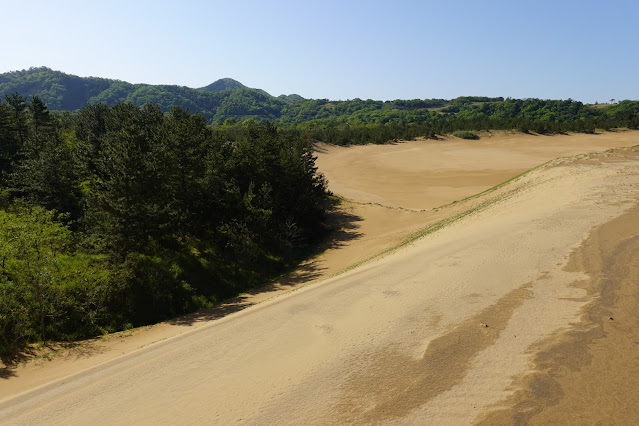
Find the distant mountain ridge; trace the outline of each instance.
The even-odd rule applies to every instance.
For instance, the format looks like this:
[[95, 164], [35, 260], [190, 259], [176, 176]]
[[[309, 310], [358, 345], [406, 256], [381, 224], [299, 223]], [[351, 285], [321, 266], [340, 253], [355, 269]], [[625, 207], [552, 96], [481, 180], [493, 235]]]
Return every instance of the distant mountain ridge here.
[[235, 80], [228, 78], [220, 79], [209, 85], [198, 89], [175, 85], [134, 84], [119, 80], [94, 77], [81, 77], [68, 74], [45, 67], [34, 67], [27, 70], [17, 71], [0, 74], [0, 97], [17, 92], [26, 97], [37, 95], [46, 103], [49, 109], [76, 111], [88, 104], [102, 103], [112, 105], [125, 102], [141, 105], [148, 103], [158, 104], [165, 111], [174, 106], [179, 106], [201, 114], [210, 121], [222, 121], [230, 116], [239, 121], [249, 118], [274, 120], [278, 118], [282, 109], [288, 104], [297, 100], [304, 100], [300, 95], [285, 95], [281, 98], [276, 98], [261, 89], [252, 89]]
[[[156, 104], [165, 112], [176, 106], [201, 115], [210, 123], [240, 123], [250, 119], [260, 122], [268, 120], [283, 125], [302, 125], [301, 129], [323, 128], [332, 139], [344, 142], [352, 139], [350, 126], [367, 126], [368, 132], [376, 126], [403, 128], [411, 124], [430, 124], [429, 132], [437, 131], [449, 134], [454, 129], [486, 129], [517, 128], [527, 131], [531, 129], [537, 132], [554, 131], [562, 123], [575, 123], [574, 129], [593, 128], [597, 116], [605, 129], [615, 123], [622, 123], [631, 128], [639, 127], [639, 101], [622, 101], [614, 105], [590, 106], [574, 100], [545, 100], [534, 98], [518, 99], [481, 96], [461, 96], [454, 99], [364, 100], [358, 98], [342, 101], [331, 101], [327, 99], [306, 99], [294, 94], [275, 97], [262, 90], [250, 88], [231, 78], [224, 78], [200, 88], [171, 85], [134, 84], [118, 80], [94, 77], [80, 77], [41, 67], [0, 74], [0, 103], [6, 95], [17, 93], [27, 98], [36, 95], [42, 99], [50, 110], [76, 111], [88, 104], [105, 104], [109, 106], [124, 103], [137, 105]], [[392, 139], [389, 134], [380, 138]]]

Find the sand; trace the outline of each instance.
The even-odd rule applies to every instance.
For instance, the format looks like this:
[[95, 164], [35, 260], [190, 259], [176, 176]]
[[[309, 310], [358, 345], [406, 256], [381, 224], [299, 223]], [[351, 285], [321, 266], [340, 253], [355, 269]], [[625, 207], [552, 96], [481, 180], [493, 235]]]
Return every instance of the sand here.
[[639, 316], [639, 286], [636, 281], [639, 271], [639, 204], [635, 206], [621, 216], [597, 228], [572, 255], [566, 271], [587, 271], [588, 279], [576, 283], [576, 287], [586, 291], [590, 302], [582, 309], [580, 322], [534, 345], [535, 354], [532, 359], [533, 371], [516, 378], [517, 391], [483, 417], [481, 424], [504, 424], [528, 422], [532, 424], [635, 424], [639, 419], [639, 347], [639, 331], [637, 327]]
[[345, 198], [363, 203], [378, 203], [385, 206], [413, 209], [425, 209], [437, 207], [479, 192], [504, 181], [522, 172], [554, 158], [637, 144], [637, 132], [626, 132], [608, 132], [590, 135], [576, 134], [548, 136], [515, 134], [508, 132], [482, 133], [481, 140], [471, 141], [450, 137], [439, 140], [421, 140], [383, 145], [372, 145], [345, 147], [317, 144], [319, 169], [328, 176], [330, 189]]
[[[499, 134], [481, 141], [418, 141], [394, 145], [345, 148], [323, 146], [318, 163], [329, 179], [333, 192], [354, 195], [355, 202], [346, 202], [340, 215], [344, 228], [336, 244], [289, 279], [230, 303], [230, 310], [201, 313], [185, 319], [99, 340], [17, 368], [3, 370], [0, 386], [0, 421], [12, 424], [163, 423], [335, 424], [350, 423], [446, 424], [566, 423], [622, 423], [638, 419], [636, 390], [639, 365], [636, 325], [638, 306], [636, 272], [639, 177], [639, 157], [634, 150], [619, 150], [551, 163], [486, 194], [433, 211], [436, 206], [472, 195], [554, 157], [638, 143], [639, 131], [604, 134], [548, 137]], [[374, 256], [402, 241], [415, 230], [448, 217], [446, 226], [384, 256]], [[435, 176], [442, 179], [439, 190], [425, 193], [422, 184]], [[384, 175], [374, 186], [362, 186], [362, 182]], [[404, 192], [395, 194], [391, 187], [403, 182]], [[369, 261], [344, 273], [339, 272], [372, 257]], [[412, 173], [401, 177], [402, 164]]]

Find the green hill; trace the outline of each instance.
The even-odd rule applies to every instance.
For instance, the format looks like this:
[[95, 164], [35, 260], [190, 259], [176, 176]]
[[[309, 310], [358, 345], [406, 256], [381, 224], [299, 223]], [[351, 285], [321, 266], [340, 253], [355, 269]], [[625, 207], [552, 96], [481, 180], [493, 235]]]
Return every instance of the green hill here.
[[[76, 110], [81, 108], [92, 98], [97, 96], [104, 91], [108, 89], [115, 83], [123, 83], [113, 80], [91, 77], [84, 78], [67, 74], [44, 67], [0, 74], [0, 95], [6, 95], [17, 92], [26, 97], [36, 95], [43, 99], [50, 109], [57, 110]], [[128, 82], [123, 84], [131, 86]]]
[[139, 105], [149, 103], [158, 104], [165, 112], [175, 105], [201, 114], [211, 122], [219, 122], [231, 117], [240, 122], [250, 118], [260, 121], [278, 119], [281, 111], [287, 102], [272, 96], [262, 90], [249, 88], [232, 79], [221, 79], [201, 89], [196, 89], [175, 85], [161, 85], [133, 84], [123, 81], [92, 77], [81, 77], [70, 75], [43, 67], [0, 74], [0, 97], [17, 92], [25, 97], [39, 96], [51, 110], [61, 110], [76, 111], [88, 104], [104, 103], [109, 106], [127, 102]]
[[200, 90], [210, 92], [217, 93], [230, 90], [247, 89], [256, 91], [264, 95], [272, 96], [265, 91], [261, 89], [250, 88], [235, 80], [230, 78], [222, 78], [207, 86], [197, 89]]

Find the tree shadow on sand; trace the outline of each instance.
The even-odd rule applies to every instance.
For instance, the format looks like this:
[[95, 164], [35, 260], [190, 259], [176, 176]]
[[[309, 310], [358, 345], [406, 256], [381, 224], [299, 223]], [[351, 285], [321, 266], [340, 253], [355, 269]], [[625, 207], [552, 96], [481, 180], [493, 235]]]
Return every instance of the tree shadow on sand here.
[[61, 350], [65, 350], [66, 354], [65, 358], [77, 360], [92, 357], [92, 356], [104, 353], [106, 349], [98, 344], [100, 342], [92, 338], [91, 340], [76, 342], [63, 342], [58, 344]]
[[49, 360], [53, 357], [57, 357], [61, 355], [66, 359], [70, 359], [77, 360], [90, 357], [104, 352], [105, 348], [99, 345], [99, 340], [93, 339], [66, 342], [62, 341], [52, 341], [44, 343], [41, 347], [36, 348], [36, 345], [31, 345], [19, 352], [1, 357], [2, 363], [0, 366], [0, 379], [7, 379], [16, 376], [15, 369], [18, 365], [37, 359]]
[[14, 370], [9, 367], [4, 367], [0, 368], [0, 380], [4, 379], [5, 380], [10, 378], [16, 376], [16, 374]]
[[3, 362], [0, 366], [0, 379], [8, 379], [17, 375], [13, 369], [20, 364], [28, 361], [32, 359], [36, 356], [36, 352], [31, 347], [27, 347], [27, 348], [19, 352], [15, 352], [1, 356], [0, 359]]
[[[322, 267], [319, 255], [328, 250], [341, 248], [349, 242], [362, 237], [361, 233], [357, 231], [363, 218], [346, 211], [340, 206], [335, 206], [328, 215], [328, 223], [331, 230], [326, 238], [311, 251], [306, 260], [294, 270], [266, 285], [247, 291], [239, 296], [225, 301], [214, 307], [168, 321], [169, 324], [186, 326], [201, 322], [212, 321], [240, 311], [257, 304], [256, 300], [264, 300], [268, 297], [268, 293], [283, 292], [308, 283], [322, 276], [326, 268]], [[255, 297], [260, 295], [266, 297]]]

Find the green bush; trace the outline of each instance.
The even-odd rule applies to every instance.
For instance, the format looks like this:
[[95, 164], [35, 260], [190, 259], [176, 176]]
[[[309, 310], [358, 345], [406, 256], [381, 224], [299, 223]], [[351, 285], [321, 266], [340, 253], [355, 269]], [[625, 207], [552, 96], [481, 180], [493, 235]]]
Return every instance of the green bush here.
[[456, 131], [452, 133], [453, 136], [464, 139], [476, 140], [480, 139], [476, 132], [472, 131]]
[[118, 329], [122, 326], [114, 308], [124, 284], [120, 274], [110, 264], [106, 256], [78, 252], [74, 249], [72, 235], [68, 227], [59, 221], [61, 216], [52, 211], [19, 200], [6, 210], [0, 210], [0, 355], [8, 355], [20, 349], [26, 344], [36, 341], [75, 339]]

